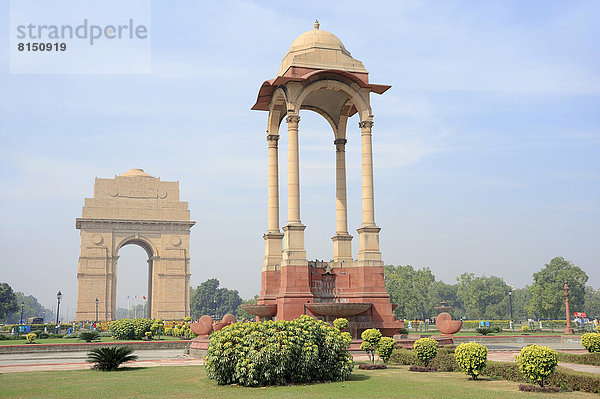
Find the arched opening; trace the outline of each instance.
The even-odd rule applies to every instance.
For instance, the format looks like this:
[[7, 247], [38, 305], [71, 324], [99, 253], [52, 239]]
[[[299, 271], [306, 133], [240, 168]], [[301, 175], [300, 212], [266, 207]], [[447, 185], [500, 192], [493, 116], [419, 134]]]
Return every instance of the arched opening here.
[[[307, 227], [305, 231], [305, 247], [307, 251], [307, 260], [316, 260], [331, 261], [333, 255], [331, 243], [331, 238], [336, 229], [335, 172], [335, 155], [334, 134], [331, 126], [325, 118], [311, 110], [302, 110], [300, 114], [301, 118], [299, 125], [300, 187], [300, 206], [302, 223]], [[285, 171], [281, 175], [285, 182], [283, 187], [287, 187], [287, 162], [282, 162]], [[287, 134], [283, 133], [282, 140], [281, 148], [287, 148]], [[281, 203], [287, 203], [287, 190], [283, 189], [282, 193], [285, 197]], [[287, 160], [287, 155], [283, 157]]]
[[151, 248], [146, 242], [139, 240], [130, 240], [122, 244], [117, 251], [118, 258], [116, 270], [116, 300], [115, 319], [123, 318], [150, 317], [152, 294], [152, 281], [153, 253]]

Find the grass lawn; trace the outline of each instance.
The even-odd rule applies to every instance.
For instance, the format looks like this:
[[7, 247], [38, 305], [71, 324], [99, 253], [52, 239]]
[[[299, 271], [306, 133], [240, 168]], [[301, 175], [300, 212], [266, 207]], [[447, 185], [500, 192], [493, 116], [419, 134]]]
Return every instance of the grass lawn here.
[[366, 371], [355, 369], [349, 380], [344, 382], [260, 388], [247, 388], [236, 386], [220, 386], [207, 378], [204, 367], [200, 366], [180, 367], [131, 368], [116, 372], [101, 372], [89, 370], [71, 371], [14, 373], [0, 375], [0, 397], [13, 398], [117, 398], [160, 398], [173, 397], [178, 399], [189, 398], [280, 398], [396, 398], [400, 397], [417, 398], [525, 398], [540, 397], [563, 398], [596, 398], [597, 395], [578, 392], [568, 392], [557, 394], [535, 394], [518, 391], [518, 383], [499, 380], [470, 381], [467, 376], [457, 373], [419, 373], [409, 372], [406, 366], [394, 366], [387, 370]]
[[[36, 339], [34, 344], [68, 344], [85, 343], [85, 341], [75, 338], [48, 338], [46, 339]], [[23, 345], [27, 344], [27, 340], [0, 340], [0, 346], [7, 345]], [[101, 342], [121, 342], [111, 337], [100, 337], [99, 339], [92, 341], [96, 343]], [[155, 338], [155, 341], [177, 340], [181, 340], [181, 337], [162, 336], [160, 340]], [[126, 341], [128, 342], [134, 342], [133, 341]]]

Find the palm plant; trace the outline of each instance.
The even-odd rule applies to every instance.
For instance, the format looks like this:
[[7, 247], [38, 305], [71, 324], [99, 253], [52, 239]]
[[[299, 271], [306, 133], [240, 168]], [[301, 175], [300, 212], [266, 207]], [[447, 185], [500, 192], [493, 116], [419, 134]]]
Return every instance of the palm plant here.
[[78, 334], [78, 338], [87, 342], [91, 342], [94, 340], [99, 338], [100, 334], [96, 331], [83, 331]]
[[92, 367], [92, 369], [107, 371], [113, 371], [119, 368], [119, 366], [123, 363], [136, 360], [138, 357], [132, 354], [134, 350], [132, 347], [126, 346], [120, 346], [118, 347], [104, 347], [91, 350], [87, 355], [87, 362], [95, 363]]

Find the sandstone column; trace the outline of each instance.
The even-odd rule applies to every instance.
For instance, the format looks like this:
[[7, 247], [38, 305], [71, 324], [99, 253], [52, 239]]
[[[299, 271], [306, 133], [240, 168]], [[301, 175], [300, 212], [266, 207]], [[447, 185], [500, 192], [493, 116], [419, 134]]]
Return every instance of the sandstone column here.
[[284, 247], [281, 266], [280, 290], [278, 298], [277, 319], [287, 320], [296, 317], [304, 312], [304, 303], [311, 300], [312, 296], [310, 289], [309, 271], [304, 244], [304, 231], [305, 227], [300, 220], [299, 171], [298, 126], [299, 118], [298, 114], [290, 114], [286, 119], [288, 126], [288, 223], [283, 227], [284, 233]]
[[300, 198], [299, 175], [299, 159], [298, 136], [298, 125], [300, 118], [298, 115], [289, 115], [286, 119], [288, 126], [288, 225], [297, 225], [301, 224], [300, 219]]
[[278, 272], [282, 259], [283, 234], [279, 231], [279, 193], [278, 170], [278, 146], [279, 134], [268, 134], [267, 138], [268, 146], [268, 210], [267, 231], [263, 237], [265, 241], [265, 253], [262, 270], [261, 287], [260, 298], [262, 303], [274, 301], [279, 291], [279, 276]]
[[278, 172], [278, 145], [279, 135], [274, 135], [270, 134], [267, 136], [268, 146], [268, 232], [275, 232], [279, 233], [279, 195]]
[[297, 114], [290, 114], [286, 119], [288, 126], [288, 221], [284, 229], [284, 245], [282, 266], [294, 265], [299, 266], [307, 266], [306, 253], [304, 246], [304, 231], [305, 227], [300, 220], [300, 198], [299, 175], [298, 125], [300, 118]]
[[361, 129], [362, 145], [362, 226], [358, 229], [359, 235], [359, 243], [358, 262], [362, 261], [364, 265], [379, 265], [381, 262], [381, 254], [379, 248], [379, 234], [380, 228], [375, 225], [374, 212], [373, 164], [372, 151], [372, 131], [373, 122], [369, 120], [358, 123]]
[[361, 129], [362, 147], [362, 227], [371, 226], [375, 226], [374, 215], [374, 199], [373, 176], [372, 142], [371, 131], [374, 122], [369, 121], [363, 121], [359, 123]]
[[339, 138], [333, 141], [336, 147], [336, 234], [332, 237], [334, 249], [333, 258], [334, 262], [352, 261], [351, 246], [352, 236], [348, 235], [347, 224], [347, 198], [346, 175], [345, 152], [345, 147], [347, 139]]

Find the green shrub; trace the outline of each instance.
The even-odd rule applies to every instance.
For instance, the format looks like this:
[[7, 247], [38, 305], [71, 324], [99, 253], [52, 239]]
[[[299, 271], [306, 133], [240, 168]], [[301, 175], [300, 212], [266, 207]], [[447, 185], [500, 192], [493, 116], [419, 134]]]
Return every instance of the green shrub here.
[[394, 350], [393, 351], [389, 361], [391, 364], [408, 365], [415, 365], [419, 361], [414, 351], [408, 350], [403, 348], [399, 348]]
[[100, 334], [96, 331], [82, 331], [78, 333], [78, 338], [85, 341], [89, 343], [90, 342], [99, 338]]
[[376, 350], [377, 354], [381, 360], [386, 364], [390, 358], [395, 347], [396, 343], [394, 339], [389, 337], [382, 337], [379, 341], [378, 346], [377, 344]]
[[349, 327], [349, 323], [347, 319], [343, 318], [336, 318], [333, 322], [334, 327], [341, 331], [345, 330]]
[[34, 342], [37, 337], [38, 336], [34, 333], [28, 333], [25, 337], [26, 339], [28, 344], [34, 343]]
[[592, 353], [596, 353], [600, 352], [600, 333], [587, 333], [582, 335], [581, 339], [581, 343], [588, 352]]
[[147, 331], [146, 333], [145, 331], [145, 338], [148, 340], [152, 340], [153, 335], [151, 331]]
[[147, 318], [138, 318], [136, 319], [121, 319], [111, 322], [110, 327], [110, 331], [115, 339], [119, 340], [132, 339], [141, 339], [145, 336], [145, 332], [150, 331], [152, 324], [152, 320]]
[[410, 333], [409, 332], [408, 328], [404, 327], [400, 329], [398, 333], [402, 335], [406, 335]]
[[115, 347], [105, 347], [94, 349], [87, 354], [87, 362], [95, 363], [92, 369], [95, 369], [105, 371], [114, 371], [123, 363], [136, 360], [137, 356], [132, 354], [134, 350], [132, 347], [124, 346], [119, 347], [113, 346]]
[[435, 368], [439, 371], [449, 372], [460, 371], [459, 367], [454, 356], [454, 353], [444, 351], [440, 349], [437, 354], [435, 358], [430, 362], [430, 366]]
[[361, 344], [360, 349], [366, 351], [372, 363], [376, 362], [375, 361], [375, 355], [378, 343], [382, 337], [381, 332], [377, 329], [368, 329], [362, 332], [361, 337], [363, 341]]
[[460, 370], [468, 375], [472, 376], [473, 379], [477, 379], [486, 365], [487, 355], [487, 349], [485, 346], [475, 342], [470, 342], [461, 344], [455, 349], [455, 358], [456, 362], [460, 368]]
[[437, 341], [431, 338], [421, 338], [414, 342], [413, 349], [417, 356], [424, 364], [427, 367], [432, 359], [436, 356], [438, 351], [439, 345]]
[[520, 370], [526, 378], [532, 382], [538, 383], [540, 386], [544, 386], [544, 382], [552, 375], [558, 363], [558, 359], [556, 351], [548, 347], [544, 347], [533, 344], [522, 348], [517, 358], [517, 364]]
[[211, 335], [205, 363], [207, 375], [221, 385], [236, 383], [245, 386], [277, 385], [295, 383], [308, 383], [320, 381], [339, 381], [346, 380], [352, 371], [354, 364], [351, 356], [347, 351], [351, 342], [349, 335], [344, 333], [322, 321], [316, 320], [308, 316], [303, 316], [293, 321], [269, 321], [257, 323], [234, 323]]
[[150, 331], [151, 331], [153, 336], [157, 336], [160, 338], [161, 335], [164, 331], [164, 326], [162, 320], [158, 319], [160, 320], [155, 320], [151, 326]]
[[165, 335], [169, 336], [173, 336], [174, 335], [173, 332], [174, 329], [170, 327], [166, 327], [164, 331]]
[[522, 325], [524, 326], [521, 326], [521, 331], [524, 333], [528, 333], [530, 331], [530, 327], [526, 325]]

